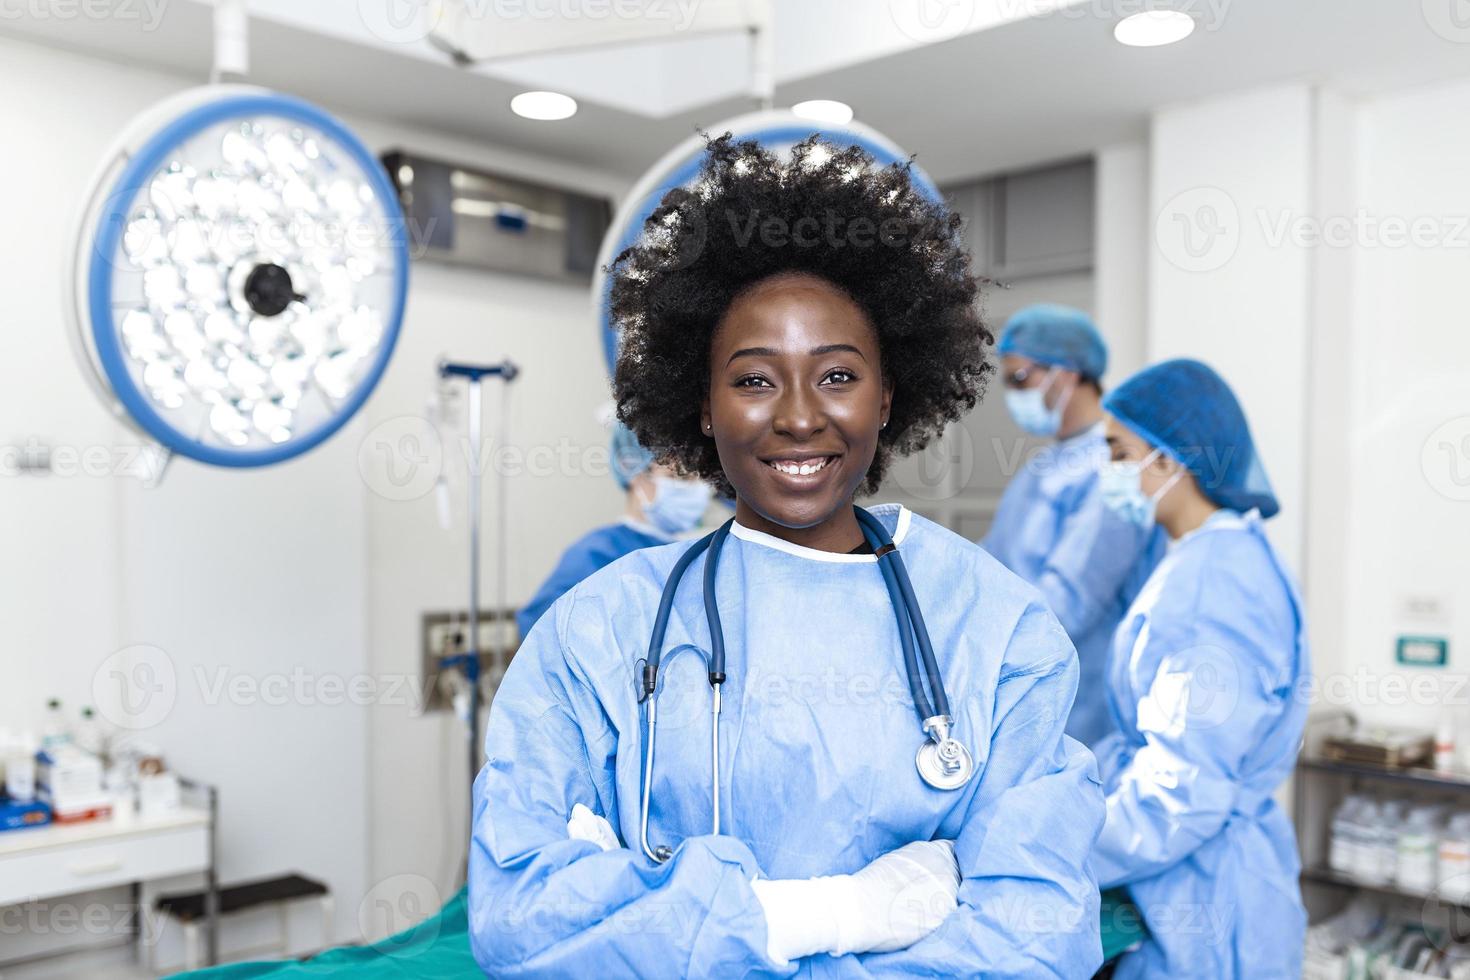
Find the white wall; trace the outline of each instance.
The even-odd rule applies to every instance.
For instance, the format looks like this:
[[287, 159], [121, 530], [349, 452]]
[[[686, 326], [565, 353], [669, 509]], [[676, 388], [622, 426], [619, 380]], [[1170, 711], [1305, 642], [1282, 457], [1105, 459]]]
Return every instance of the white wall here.
[[1143, 142], [1112, 145], [1098, 150], [1095, 156], [1096, 187], [1094, 233], [1094, 316], [1109, 345], [1108, 385], [1113, 387], [1146, 364], [1148, 298], [1146, 273], [1150, 250], [1148, 146]]
[[[111, 127], [140, 104], [172, 89], [168, 80], [135, 72], [108, 73], [110, 84], [96, 86], [88, 98], [72, 98], [61, 122], [57, 93], [98, 78], [79, 63], [77, 75], [67, 76], [66, 63], [36, 49], [5, 43], [0, 46], [0, 83], [8, 90], [32, 93], [27, 97], [6, 99], [0, 107], [0, 132], [22, 137], [27, 150], [0, 157], [0, 184], [8, 188], [5, 233], [0, 235], [0, 266], [9, 299], [0, 315], [0, 446], [50, 445], [58, 454], [105, 446], [112, 459], [126, 438], [102, 410], [75, 367], [61, 312], [61, 258], [74, 196], [64, 191], [85, 186]], [[7, 559], [0, 563], [0, 616], [9, 634], [0, 650], [0, 725], [35, 730], [47, 697], [60, 697], [71, 712], [91, 700], [94, 666], [123, 644], [122, 583], [122, 502], [116, 481], [105, 477], [0, 476], [0, 527]], [[34, 954], [77, 937], [0, 936], [0, 958]], [[111, 904], [117, 896], [93, 896]], [[15, 459], [7, 453], [7, 474]]]
[[[338, 896], [337, 941], [359, 935], [359, 905], [368, 894], [395, 903], [403, 890], [449, 897], [464, 844], [462, 739], [442, 714], [419, 718], [398, 683], [419, 675], [418, 618], [425, 608], [463, 607], [467, 569], [463, 515], [464, 455], [451, 453], [446, 471], [456, 494], [455, 528], [439, 530], [432, 495], [405, 502], [383, 499], [372, 464], [359, 461], [383, 421], [422, 415], [434, 364], [443, 353], [467, 359], [511, 356], [526, 369], [514, 388], [509, 430], [514, 444], [554, 446], [563, 434], [584, 450], [604, 444], [592, 410], [608, 395], [586, 288], [419, 264], [413, 270], [405, 327], [393, 363], [362, 414], [322, 447], [300, 459], [258, 472], [227, 471], [176, 460], [161, 488], [146, 490], [122, 475], [0, 477], [0, 526], [9, 560], [0, 564], [0, 611], [8, 631], [0, 690], [0, 726], [35, 728], [46, 697], [60, 695], [71, 711], [90, 701], [98, 664], [128, 644], [151, 644], [168, 656], [179, 691], [173, 709], [147, 734], [181, 770], [221, 787], [220, 861], [225, 881], [290, 870], [324, 877]], [[8, 290], [0, 343], [0, 446], [36, 439], [54, 447], [102, 447], [119, 455], [139, 440], [107, 417], [74, 364], [60, 310], [61, 252], [71, 230], [59, 216], [82, 191], [104, 147], [126, 119], [158, 98], [197, 82], [11, 41], [0, 41], [0, 87], [27, 95], [0, 104], [0, 128], [24, 148], [0, 157], [0, 181], [10, 190], [0, 260]], [[512, 481], [511, 571], [505, 590], [512, 605], [524, 599], [573, 535], [618, 513], [621, 497], [605, 475], [577, 475], [563, 467], [541, 477]], [[624, 184], [617, 178], [417, 130], [398, 121], [346, 118], [375, 151], [399, 146], [615, 197]], [[250, 683], [278, 683], [304, 671], [308, 693], [277, 704], [215, 696], [215, 684], [244, 675]], [[375, 704], [331, 704], [331, 683], [365, 675], [381, 694]], [[494, 480], [488, 484], [485, 598], [495, 596]], [[224, 949], [262, 938], [253, 922], [227, 930]], [[309, 917], [293, 932], [299, 949], [314, 946], [318, 933]], [[493, 390], [485, 408], [492, 435], [499, 402]], [[369, 916], [369, 933], [390, 924]]]
[[[1308, 369], [1309, 412], [1307, 456], [1304, 595], [1311, 618], [1314, 669], [1318, 678], [1340, 672], [1340, 662], [1351, 635], [1347, 629], [1347, 582], [1358, 542], [1356, 535], [1342, 533], [1350, 524], [1355, 495], [1351, 470], [1352, 427], [1344, 422], [1350, 418], [1354, 362], [1364, 354], [1351, 342], [1349, 325], [1355, 314], [1358, 285], [1356, 248], [1349, 247], [1318, 248], [1312, 255], [1312, 321]], [[1336, 92], [1318, 90], [1314, 123], [1314, 215], [1351, 215], [1358, 205], [1358, 137], [1360, 106]]]
[[[1341, 672], [1367, 715], [1384, 721], [1433, 726], [1438, 708], [1415, 692], [1415, 687], [1437, 677], [1452, 682], [1453, 710], [1461, 723], [1470, 722], [1470, 696], [1459, 686], [1470, 667], [1470, 315], [1467, 311], [1466, 270], [1470, 255], [1470, 136], [1462, 124], [1470, 110], [1470, 82], [1378, 97], [1363, 106], [1358, 125], [1357, 205], [1380, 231], [1362, 233], [1356, 250], [1354, 315], [1343, 331], [1351, 350], [1348, 460], [1349, 514], [1344, 528], [1349, 547]], [[1394, 637], [1402, 633], [1427, 633], [1450, 638], [1449, 671], [1403, 668], [1394, 663]], [[1422, 229], [1410, 235], [1391, 232], [1395, 222]]]
[[[177, 87], [176, 81], [143, 72], [109, 69], [12, 42], [0, 42], [0, 78], [9, 89], [31, 94], [0, 103], [0, 128], [27, 147], [0, 157], [0, 182], [9, 189], [0, 259], [9, 298], [0, 316], [0, 445], [22, 446], [29, 440], [75, 451], [90, 446], [115, 447], [129, 440], [101, 409], [74, 362], [61, 309], [63, 246], [71, 235], [70, 214], [118, 120]], [[120, 633], [121, 506], [115, 479], [77, 477], [0, 477], [0, 526], [9, 560], [0, 563], [0, 608], [8, 625], [0, 697], [0, 724], [25, 725], [38, 721], [46, 696], [59, 695], [71, 708], [90, 700], [91, 676], [76, 669], [82, 657], [115, 649]], [[93, 89], [84, 99], [78, 89], [89, 82]]]
[[1255, 441], [1282, 507], [1281, 516], [1270, 524], [1272, 537], [1289, 563], [1299, 569], [1303, 548], [1307, 389], [1305, 384], [1311, 289], [1309, 250], [1274, 238], [1279, 222], [1312, 214], [1312, 92], [1304, 86], [1286, 86], [1165, 110], [1155, 115], [1151, 135], [1151, 214], [1154, 219], [1154, 245], [1148, 267], [1148, 361], [1189, 355], [1210, 364], [1228, 381], [1245, 407]]

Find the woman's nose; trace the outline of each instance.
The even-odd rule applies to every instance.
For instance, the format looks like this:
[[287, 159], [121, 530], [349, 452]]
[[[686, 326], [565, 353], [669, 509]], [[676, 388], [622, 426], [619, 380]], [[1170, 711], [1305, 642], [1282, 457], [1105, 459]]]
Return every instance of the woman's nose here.
[[788, 386], [779, 399], [773, 419], [773, 429], [800, 441], [804, 441], [825, 428], [825, 416], [818, 397], [803, 386]]

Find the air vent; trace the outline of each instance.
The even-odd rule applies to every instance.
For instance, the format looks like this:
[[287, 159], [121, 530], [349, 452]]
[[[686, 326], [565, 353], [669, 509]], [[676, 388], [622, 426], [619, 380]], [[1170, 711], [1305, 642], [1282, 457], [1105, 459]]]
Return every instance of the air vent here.
[[411, 240], [411, 254], [417, 258], [508, 273], [578, 282], [590, 282], [601, 240], [611, 220], [611, 201], [396, 150], [384, 154], [382, 160], [399, 194]]

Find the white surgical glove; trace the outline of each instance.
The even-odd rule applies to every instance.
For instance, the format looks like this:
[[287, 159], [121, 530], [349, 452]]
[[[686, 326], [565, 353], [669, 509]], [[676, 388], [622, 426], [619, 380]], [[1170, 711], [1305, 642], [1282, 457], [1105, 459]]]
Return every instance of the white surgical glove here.
[[574, 805], [567, 827], [569, 839], [588, 841], [597, 844], [604, 852], [622, 847], [609, 822], [604, 818], [595, 814], [585, 805], [579, 803]]
[[839, 956], [849, 953], [888, 952], [906, 948], [935, 930], [956, 907], [960, 876], [951, 841], [914, 842], [879, 857], [855, 874], [791, 880], [754, 880], [751, 885], [765, 913], [768, 933], [768, 955], [778, 964], [824, 951]]

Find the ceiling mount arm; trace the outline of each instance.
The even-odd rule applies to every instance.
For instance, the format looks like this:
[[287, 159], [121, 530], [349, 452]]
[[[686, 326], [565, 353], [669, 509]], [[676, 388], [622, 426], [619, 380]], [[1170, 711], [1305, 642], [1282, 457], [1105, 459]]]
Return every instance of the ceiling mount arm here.
[[427, 39], [460, 67], [470, 67], [505, 59], [661, 41], [677, 41], [718, 34], [747, 33], [751, 42], [751, 98], [768, 107], [774, 96], [773, 12], [770, 0], [704, 0], [695, 6], [687, 22], [671, 22], [670, 17], [621, 17], [556, 20], [531, 16], [500, 18], [485, 16], [485, 5], [474, 0], [444, 0], [439, 5], [424, 5], [422, 11], [433, 20], [427, 27]]
[[211, 82], [215, 83], [243, 81], [248, 74], [249, 63], [248, 17], [245, 0], [216, 0], [213, 15], [213, 37], [214, 43]]
[[773, 14], [769, 0], [750, 0], [749, 7], [752, 20], [748, 32], [750, 47], [750, 96], [759, 110], [769, 110], [773, 108], [776, 82], [773, 19]]

